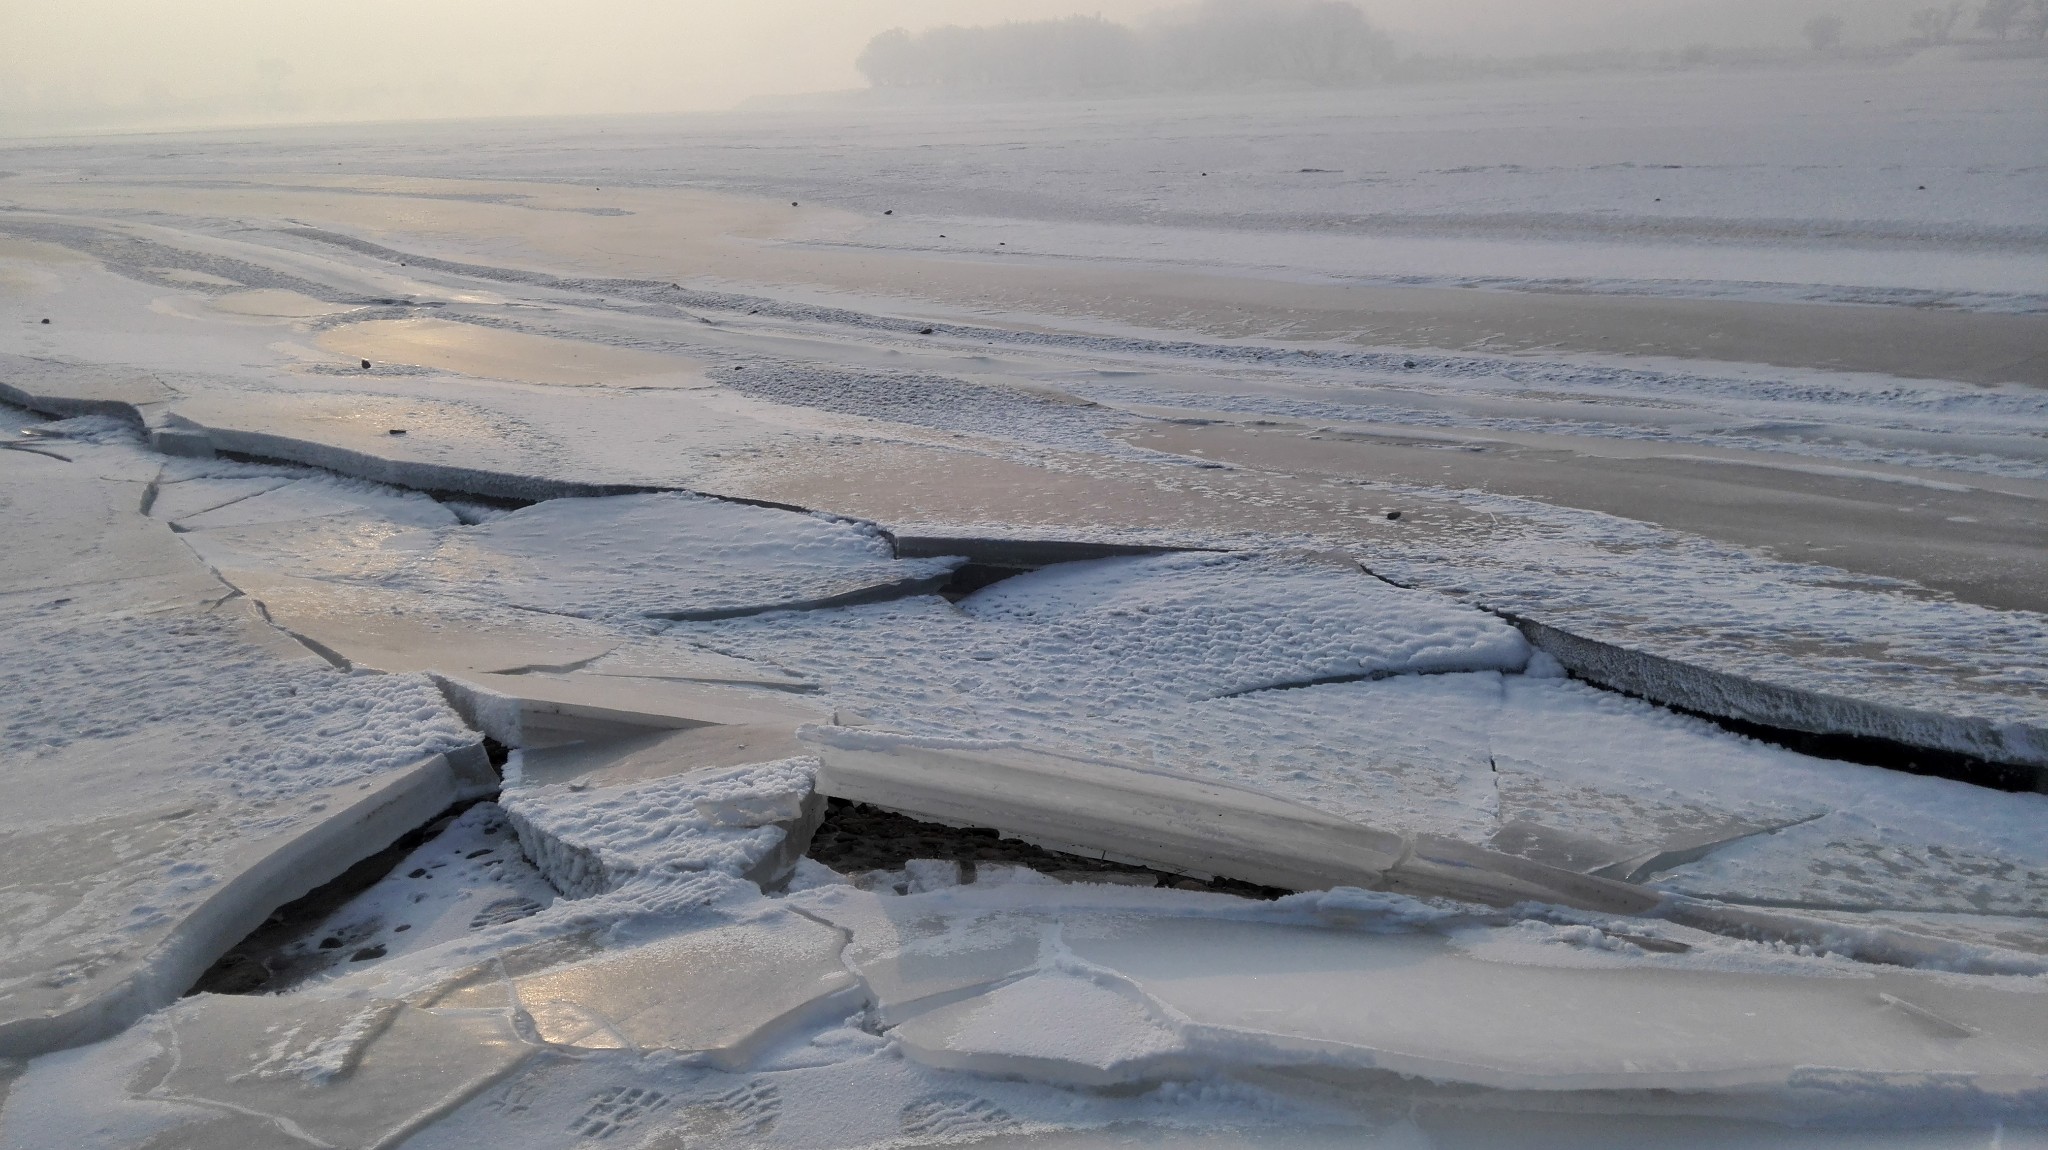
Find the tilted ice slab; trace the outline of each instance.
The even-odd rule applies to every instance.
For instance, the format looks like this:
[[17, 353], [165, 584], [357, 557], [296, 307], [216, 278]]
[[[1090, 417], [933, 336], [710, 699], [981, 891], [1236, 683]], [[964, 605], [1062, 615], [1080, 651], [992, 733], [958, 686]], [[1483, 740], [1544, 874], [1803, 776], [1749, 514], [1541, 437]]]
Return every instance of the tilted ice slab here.
[[[1890, 581], [1857, 577], [1811, 564], [1779, 563], [1650, 525], [1513, 498], [1465, 493], [1455, 496], [1476, 510], [1495, 513], [1496, 539], [1447, 549], [1440, 540], [1376, 539], [1367, 563], [1397, 581], [1449, 591], [1518, 619], [1536, 642], [1584, 678], [1675, 706], [1799, 731], [1860, 736], [2002, 763], [2012, 782], [2038, 783], [2048, 757], [2048, 718], [2041, 712], [2039, 667], [2048, 648], [2040, 615], [1928, 599]], [[191, 396], [166, 396], [159, 385], [110, 384], [107, 369], [20, 359], [2, 364], [20, 401], [54, 412], [107, 411], [152, 421], [154, 439], [165, 451], [184, 450], [172, 437], [192, 438], [198, 447], [290, 459], [412, 487], [532, 499], [607, 494], [685, 483], [728, 446], [784, 441], [790, 429], [699, 410], [663, 410], [656, 423], [717, 421], [717, 431], [692, 436], [695, 451], [652, 469], [628, 473], [603, 462], [620, 436], [642, 443], [637, 427], [608, 425], [581, 406], [495, 396], [490, 403], [364, 394], [253, 394], [231, 381], [215, 380]], [[566, 450], [540, 427], [565, 422], [605, 450]], [[643, 445], [634, 458], [653, 458], [655, 445]], [[1441, 500], [1446, 492], [1419, 488], [1418, 495]], [[401, 438], [378, 428], [411, 427]]]
[[345, 669], [381, 672], [503, 673], [553, 669], [566, 670], [610, 653], [624, 644], [626, 637], [585, 621], [489, 606], [445, 596], [434, 597], [339, 581], [293, 577], [250, 568], [222, 567], [221, 578], [262, 607], [265, 617], [275, 626]]
[[1729, 942], [1679, 954], [1645, 950], [1627, 935], [1589, 927], [1471, 924], [1453, 912], [1397, 898], [1338, 894], [1256, 907], [1211, 895], [1069, 887], [965, 887], [901, 898], [832, 886], [796, 895], [801, 906], [852, 931], [848, 960], [876, 993], [878, 1014], [911, 1057], [937, 1066], [1095, 1086], [1252, 1069], [1309, 1068], [1320, 1077], [1381, 1070], [1441, 1082], [1527, 1090], [1684, 1090], [1748, 1095], [1754, 1103], [1825, 1104], [1830, 1092], [1848, 1090], [1907, 1099], [1933, 1079], [1945, 1082], [1960, 1107], [2034, 1106], [2048, 1084], [2048, 996], [2029, 981], [1972, 980], [1826, 962]]
[[[1495, 844], [1517, 827], [1557, 832], [1550, 849], [1578, 850], [1589, 869], [1698, 895], [1787, 907], [1910, 910], [2038, 915], [2048, 911], [2048, 795], [2002, 793], [1962, 783], [1804, 756], [1732, 736], [1692, 718], [1564, 679], [1506, 678], [1501, 706], [1489, 725], [1503, 830]], [[1517, 853], [1564, 864], [1533, 837]]]
[[[1398, 833], [1445, 836], [1565, 869], [1654, 881], [1667, 876], [1674, 889], [1775, 905], [2020, 910], [2036, 901], [2027, 874], [2048, 868], [2037, 825], [2047, 800], [1811, 757], [1736, 736], [1705, 722], [1559, 677], [1481, 672], [1385, 678], [1210, 698], [1218, 685], [1238, 679], [1235, 650], [1221, 646], [1184, 660], [1134, 591], [1126, 600], [1134, 626], [1156, 641], [1123, 643], [1107, 622], [1092, 643], [1068, 643], [1060, 620], [978, 615], [972, 596], [957, 609], [922, 600], [808, 615], [678, 626], [675, 633], [816, 677], [836, 703], [874, 727], [929, 738], [1015, 743], [1071, 757], [1114, 760], [1265, 791], [1358, 823]], [[1239, 618], [1286, 617], [1294, 584], [1234, 584]], [[1687, 865], [1738, 847], [1751, 862], [1716, 885], [1689, 886]], [[1865, 812], [1853, 838], [1823, 835], [1827, 821], [1798, 825], [1839, 810]], [[1213, 561], [1199, 556], [1106, 562], [1110, 570]], [[1871, 849], [1928, 862], [1883, 868]], [[1251, 660], [1262, 657], [1254, 625], [1241, 628]]]
[[1440, 596], [1409, 592], [1361, 576], [1349, 561], [1312, 556], [1187, 553], [1061, 564], [996, 584], [963, 600], [961, 611], [1028, 645], [1024, 656], [1061, 664], [1071, 690], [1105, 700], [1130, 691], [1132, 680], [1142, 674], [1166, 694], [1190, 698], [1211, 698], [1334, 680], [1479, 670], [1519, 670], [1529, 657], [1526, 643], [1509, 625]]
[[711, 619], [784, 608], [805, 608], [882, 599], [936, 589], [957, 564], [956, 560], [895, 560], [885, 535], [869, 524], [676, 493], [547, 501], [449, 536], [434, 555], [402, 577], [407, 584], [469, 585], [472, 594], [495, 594], [515, 605], [573, 615]]
[[616, 619], [708, 619], [881, 600], [932, 591], [959, 565], [956, 559], [896, 560], [885, 535], [870, 524], [676, 493], [550, 500], [472, 526], [458, 525], [445, 508], [417, 496], [439, 519], [364, 513], [351, 518], [308, 505], [298, 517], [264, 507], [293, 491], [288, 487], [195, 516], [188, 523], [195, 547], [222, 569], [268, 569], [285, 576], [338, 580], [423, 595], [444, 596], [571, 616]]
[[[800, 734], [817, 747], [821, 762], [815, 787], [820, 794], [957, 826], [987, 828], [1055, 850], [1205, 878], [1217, 876], [1296, 892], [1350, 887], [1498, 906], [1547, 904], [1606, 914], [1660, 918], [1737, 937], [1767, 939], [1880, 961], [1986, 973], [2040, 973], [2040, 960], [1873, 923], [1849, 932], [1830, 922], [1702, 900], [1624, 881], [1607, 869], [1591, 874], [1474, 846], [1460, 840], [1351, 821], [1264, 791], [1095, 759], [1078, 759], [1017, 747], [900, 736], [866, 729], [807, 728]], [[1808, 865], [1821, 874], [1840, 863], [1829, 851], [1815, 850]], [[1712, 853], [1669, 848], [1686, 860]], [[912, 886], [929, 885], [913, 866]]]
[[[112, 1127], [140, 1128], [174, 1145], [393, 1145], [536, 1055], [552, 1049], [582, 1057], [663, 1053], [663, 1065], [744, 1068], [791, 1033], [830, 1024], [860, 1010], [866, 988], [842, 965], [845, 931], [764, 900], [748, 874], [790, 861], [778, 855], [792, 811], [801, 818], [809, 795], [809, 765], [797, 761], [600, 791], [514, 787], [507, 813], [550, 881], [587, 901], [510, 912], [499, 903], [475, 904], [507, 887], [490, 883], [466, 901], [457, 890], [435, 899], [421, 889], [434, 875], [394, 875], [344, 906], [322, 929], [382, 916], [409, 916], [421, 938], [384, 931], [394, 952], [377, 964], [345, 964], [330, 978], [282, 995], [188, 997], [103, 1045], [39, 1061], [7, 1117], [10, 1136], [32, 1131], [61, 1145]], [[473, 847], [457, 868], [503, 849], [498, 834], [476, 847], [478, 823], [501, 817], [486, 804], [407, 860], [430, 872], [456, 847]], [[86, 1100], [66, 1097], [65, 1080], [80, 1059], [97, 1068], [114, 1087]]]
[[[165, 526], [141, 515], [143, 482], [100, 478], [107, 467], [10, 452], [0, 455], [0, 518], [14, 544], [0, 561], [0, 612], [10, 644], [0, 667], [0, 732], [9, 747], [0, 761], [0, 840], [14, 857], [38, 860], [6, 880], [0, 922], [0, 1051], [26, 1054], [103, 1036], [182, 993], [213, 960], [274, 910], [457, 801], [497, 786], [480, 749], [424, 677], [346, 677], [274, 630], [205, 569]], [[95, 452], [134, 452], [132, 446], [79, 444]]]
[[1405, 585], [1437, 589], [1517, 620], [1535, 644], [1584, 679], [1680, 708], [1797, 731], [1862, 736], [2018, 766], [2037, 785], [2048, 759], [2048, 615], [1995, 609], [1917, 593], [1910, 585], [1809, 564], [1776, 561], [1653, 525], [1511, 497], [1467, 493], [1458, 498], [1474, 510], [1493, 514], [1505, 531], [1482, 546], [1448, 550], [1438, 541], [1387, 540], [1359, 557], [1372, 570]]
[[1641, 914], [1661, 901], [1651, 892], [1471, 848], [1453, 840], [1424, 838], [1358, 824], [1273, 795], [1158, 771], [1002, 747], [917, 739], [858, 729], [806, 728], [822, 759], [816, 785], [819, 793], [954, 825], [988, 827], [1059, 851], [1136, 863], [1205, 878], [1219, 876], [1294, 891], [1344, 886], [1455, 898], [1504, 906], [1526, 901], [1560, 903], [1613, 913]]
[[1197, 554], [1103, 559], [1048, 568], [979, 590], [953, 609], [929, 599], [856, 611], [679, 626], [670, 633], [790, 668], [865, 698], [893, 690], [907, 707], [946, 693], [983, 695], [991, 706], [977, 708], [995, 723], [1046, 706], [1085, 714], [1144, 708], [1166, 708], [1290, 687], [1409, 674], [1521, 669], [1530, 652], [1520, 634], [1498, 619], [1431, 594], [1402, 590], [1366, 577], [1348, 562], [1296, 554]]
[[508, 763], [508, 776], [523, 785], [541, 786], [560, 783], [593, 787], [611, 787], [721, 767], [734, 767], [806, 756], [814, 751], [796, 738], [796, 728], [780, 723], [738, 723], [700, 726], [677, 730], [653, 730], [612, 737], [586, 738], [554, 747], [521, 750], [515, 765]]
[[436, 676], [452, 703], [473, 726], [508, 746], [528, 748], [632, 735], [647, 730], [683, 730], [710, 726], [764, 728], [792, 732], [802, 724], [829, 720], [832, 712], [784, 692], [752, 691], [670, 680], [575, 674], [495, 674], [460, 672]]

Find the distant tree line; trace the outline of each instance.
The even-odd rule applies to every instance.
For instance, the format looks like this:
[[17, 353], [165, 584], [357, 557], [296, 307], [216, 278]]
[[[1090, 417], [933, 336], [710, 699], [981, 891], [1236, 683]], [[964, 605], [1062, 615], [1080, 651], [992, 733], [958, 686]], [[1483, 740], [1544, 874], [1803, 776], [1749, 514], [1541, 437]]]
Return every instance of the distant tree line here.
[[[1984, 0], [1976, 11], [1974, 26], [2001, 41], [2014, 37], [2039, 40], [2048, 38], [2048, 0]], [[1969, 6], [1961, 0], [1949, 4], [1919, 9], [1909, 15], [1910, 44], [1936, 45], [1950, 43]], [[1841, 47], [1846, 24], [1839, 15], [1822, 14], [1808, 21], [1803, 30], [1806, 40], [1816, 52], [1833, 52]]]
[[1094, 16], [975, 27], [945, 26], [914, 34], [898, 28], [874, 37], [856, 63], [876, 88], [930, 88], [1035, 94], [1070, 94], [1275, 87], [1346, 87], [1370, 82], [1385, 75], [1397, 57], [1392, 42], [1352, 4], [1336, 0], [1207, 0], [1134, 28]]
[[1987, 0], [1978, 12], [1975, 22], [1976, 27], [1990, 33], [2001, 41], [2016, 33], [2025, 38], [2048, 39], [2048, 0]]

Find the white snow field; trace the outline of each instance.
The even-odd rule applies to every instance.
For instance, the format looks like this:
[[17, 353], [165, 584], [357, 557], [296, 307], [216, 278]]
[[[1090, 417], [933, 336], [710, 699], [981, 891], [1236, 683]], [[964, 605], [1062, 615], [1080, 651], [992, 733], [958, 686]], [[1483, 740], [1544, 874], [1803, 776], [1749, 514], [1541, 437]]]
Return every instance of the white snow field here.
[[1689, 70], [1234, 98], [956, 107], [863, 101], [691, 117], [0, 142], [0, 1145], [27, 1147], [1237, 1148], [2048, 1147], [2048, 168], [2048, 68], [1950, 57], [1770, 71]]

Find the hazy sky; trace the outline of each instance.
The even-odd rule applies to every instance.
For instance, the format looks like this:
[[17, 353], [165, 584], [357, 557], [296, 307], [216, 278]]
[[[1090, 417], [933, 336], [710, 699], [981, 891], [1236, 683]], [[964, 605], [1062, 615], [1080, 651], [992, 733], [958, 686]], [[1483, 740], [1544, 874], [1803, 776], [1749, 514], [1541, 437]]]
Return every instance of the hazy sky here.
[[[852, 61], [865, 41], [881, 29], [1083, 14], [1130, 20], [1177, 4], [1175, 0], [166, 0], [0, 0], [0, 134], [119, 123], [342, 119], [604, 111], [664, 111], [726, 106], [752, 95], [859, 87]], [[1408, 51], [1498, 54], [1632, 43], [1661, 48], [1690, 43], [1787, 43], [1812, 11], [1837, 10], [1880, 35], [1897, 35], [1904, 9], [1928, 0], [1357, 0]]]

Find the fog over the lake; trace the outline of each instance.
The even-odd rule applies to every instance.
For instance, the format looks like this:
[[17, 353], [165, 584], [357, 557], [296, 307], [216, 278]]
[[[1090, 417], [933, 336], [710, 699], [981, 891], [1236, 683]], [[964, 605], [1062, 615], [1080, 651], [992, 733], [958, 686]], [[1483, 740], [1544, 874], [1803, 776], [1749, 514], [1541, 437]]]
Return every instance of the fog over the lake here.
[[[876, 35], [898, 28], [913, 36], [945, 25], [974, 26], [1086, 16], [1141, 30], [1173, 19], [1186, 0], [755, 0], [743, 5], [707, 0], [623, 0], [574, 5], [554, 0], [203, 0], [171, 6], [146, 0], [0, 0], [0, 133], [183, 125], [548, 114], [666, 112], [728, 107], [753, 97], [858, 88], [867, 83], [855, 62]], [[1906, 36], [1909, 16], [1926, 0], [1356, 0], [1365, 17], [1403, 57], [1797, 46], [1803, 23], [1824, 12], [1843, 17], [1846, 44], [1881, 44]], [[1238, 8], [1289, 7], [1285, 0], [1243, 0]]]

